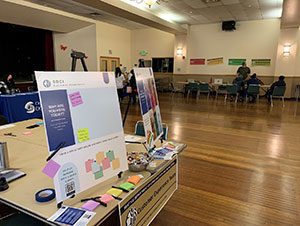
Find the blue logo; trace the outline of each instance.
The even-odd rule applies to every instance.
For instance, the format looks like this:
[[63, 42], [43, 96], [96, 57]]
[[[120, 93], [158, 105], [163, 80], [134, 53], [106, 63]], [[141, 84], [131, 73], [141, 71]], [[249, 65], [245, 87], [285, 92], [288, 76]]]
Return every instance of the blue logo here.
[[44, 87], [49, 88], [51, 86], [51, 82], [48, 80], [44, 80], [43, 83]]

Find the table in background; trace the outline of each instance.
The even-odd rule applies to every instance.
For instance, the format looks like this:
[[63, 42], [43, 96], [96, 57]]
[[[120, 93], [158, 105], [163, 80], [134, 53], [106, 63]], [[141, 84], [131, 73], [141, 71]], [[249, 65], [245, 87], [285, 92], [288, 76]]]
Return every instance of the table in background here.
[[38, 92], [34, 92], [30, 93], [21, 93], [10, 95], [0, 95], [0, 110], [1, 114], [5, 116], [9, 123], [11, 123], [30, 119], [37, 118], [42, 118], [42, 114], [40, 108], [40, 102]]

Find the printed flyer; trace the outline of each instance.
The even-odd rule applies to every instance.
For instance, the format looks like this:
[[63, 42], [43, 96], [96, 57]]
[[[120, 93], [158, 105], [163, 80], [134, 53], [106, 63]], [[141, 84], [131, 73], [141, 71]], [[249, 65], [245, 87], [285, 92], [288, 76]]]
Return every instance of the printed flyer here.
[[151, 148], [153, 147], [155, 142], [163, 135], [163, 129], [160, 110], [159, 106], [157, 93], [156, 90], [155, 81], [153, 73], [152, 68], [134, 68], [134, 70], [136, 77], [138, 93], [140, 102], [140, 106], [143, 119], [144, 128], [146, 136], [147, 145]]
[[118, 100], [115, 81], [113, 73], [87, 72], [36, 72], [36, 76], [39, 90], [42, 110], [45, 124], [46, 134], [49, 150], [49, 155], [60, 147], [61, 148], [46, 165], [43, 172], [54, 180], [57, 202], [61, 202], [71, 196], [87, 189], [128, 169], [125, 144], [120, 110]]

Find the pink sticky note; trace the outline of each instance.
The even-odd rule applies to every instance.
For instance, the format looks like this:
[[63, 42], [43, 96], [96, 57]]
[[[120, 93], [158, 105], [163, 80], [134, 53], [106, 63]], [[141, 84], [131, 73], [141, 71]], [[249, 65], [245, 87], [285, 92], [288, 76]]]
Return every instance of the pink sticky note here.
[[103, 194], [105, 195], [101, 195], [100, 201], [105, 202], [103, 203], [108, 203], [112, 201], [113, 200], [115, 199], [110, 195], [108, 194]]
[[28, 136], [34, 134], [30, 131], [25, 131], [27, 132], [23, 132], [23, 135], [27, 135]]
[[85, 164], [85, 168], [87, 173], [91, 171], [92, 171], [92, 166], [93, 160], [90, 159], [86, 161]]
[[81, 206], [81, 208], [86, 209], [84, 210], [92, 211], [98, 206], [99, 206], [100, 203], [97, 202], [92, 200], [90, 200], [88, 201]]
[[105, 159], [102, 161], [103, 170], [105, 170], [109, 168], [110, 168], [110, 162], [109, 158], [105, 157], [107, 158], [103, 158]]
[[71, 103], [73, 107], [77, 106], [81, 104], [83, 104], [83, 102], [82, 98], [80, 94], [80, 92], [76, 92], [69, 94], [69, 96]]
[[48, 162], [42, 171], [44, 173], [48, 176], [52, 178], [54, 177], [61, 166], [59, 164], [52, 160], [48, 161]]

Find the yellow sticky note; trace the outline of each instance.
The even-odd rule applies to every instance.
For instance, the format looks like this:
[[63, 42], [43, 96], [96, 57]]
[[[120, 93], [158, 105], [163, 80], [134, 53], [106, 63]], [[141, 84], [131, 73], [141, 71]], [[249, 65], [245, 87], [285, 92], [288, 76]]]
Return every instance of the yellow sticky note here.
[[107, 194], [113, 195], [117, 197], [118, 197], [122, 194], [122, 190], [114, 188], [109, 189], [106, 193]]
[[112, 161], [112, 166], [113, 170], [120, 168], [120, 162], [119, 158], [117, 158]]
[[88, 128], [81, 128], [83, 129], [79, 129], [77, 132], [78, 141], [81, 143], [81, 142], [88, 141], [90, 139], [89, 136], [89, 132]]
[[96, 155], [96, 160], [99, 165], [102, 161], [103, 159], [104, 161], [105, 155], [104, 157], [104, 152], [98, 152]]

